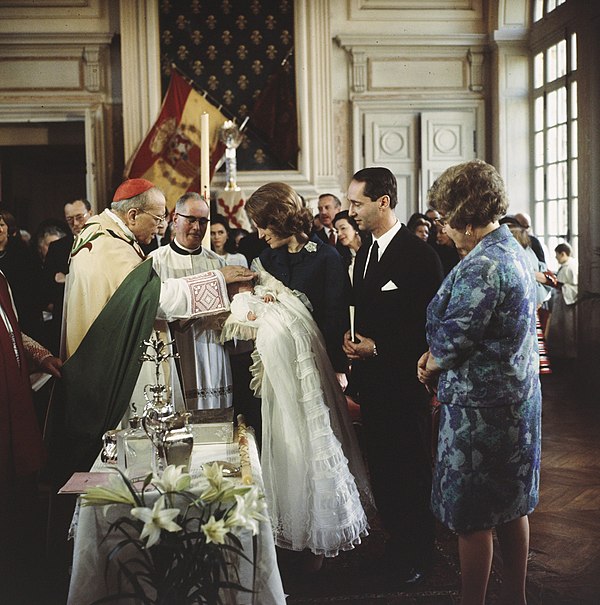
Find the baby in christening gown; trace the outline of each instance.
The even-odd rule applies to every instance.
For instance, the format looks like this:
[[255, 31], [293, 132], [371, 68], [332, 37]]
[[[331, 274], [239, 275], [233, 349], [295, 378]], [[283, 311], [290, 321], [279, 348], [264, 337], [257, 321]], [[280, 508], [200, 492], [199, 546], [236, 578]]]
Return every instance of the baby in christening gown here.
[[275, 302], [276, 298], [273, 293], [260, 286], [255, 286], [253, 291], [240, 292], [239, 294], [235, 295], [230, 305], [230, 309], [233, 319], [243, 325], [247, 321], [255, 321], [267, 312], [269, 303]]
[[373, 499], [354, 430], [347, 411], [346, 402], [326, 353], [324, 341], [309, 311], [310, 303], [302, 293], [293, 292], [269, 274], [258, 263], [259, 283], [253, 291], [238, 294], [232, 299], [231, 312], [223, 329], [223, 339], [238, 338], [255, 340], [252, 388], [262, 400], [263, 434], [261, 460], [267, 501], [276, 543], [280, 547], [298, 551], [308, 549], [316, 555], [335, 556], [342, 550], [349, 550], [361, 542], [361, 538], [369, 533], [366, 509], [373, 510]]

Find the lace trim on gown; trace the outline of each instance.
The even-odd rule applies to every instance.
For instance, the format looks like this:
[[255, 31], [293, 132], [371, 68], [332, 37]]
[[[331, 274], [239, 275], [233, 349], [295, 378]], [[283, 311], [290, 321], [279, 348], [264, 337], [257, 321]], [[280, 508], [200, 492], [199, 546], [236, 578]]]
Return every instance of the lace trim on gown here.
[[278, 301], [257, 321], [256, 348], [253, 353], [252, 386], [256, 394], [262, 396], [263, 442], [261, 460], [267, 500], [277, 546], [293, 550], [310, 549], [313, 553], [330, 557], [356, 546], [368, 532], [367, 516], [361, 502], [361, 495], [366, 506], [372, 508], [373, 500], [352, 425], [347, 412], [346, 403], [328, 358], [322, 337], [307, 309], [292, 292], [259, 267], [259, 279], [272, 289], [273, 280], [277, 282]]

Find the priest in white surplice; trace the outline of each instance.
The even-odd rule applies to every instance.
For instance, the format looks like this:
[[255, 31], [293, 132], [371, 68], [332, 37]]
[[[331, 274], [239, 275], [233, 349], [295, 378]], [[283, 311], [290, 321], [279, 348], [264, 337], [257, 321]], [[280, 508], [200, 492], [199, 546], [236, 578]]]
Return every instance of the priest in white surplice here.
[[[170, 337], [175, 339], [178, 353], [186, 407], [190, 410], [232, 407], [232, 376], [228, 353], [219, 340], [221, 323], [226, 318], [223, 314], [185, 321], [181, 320], [169, 323]], [[209, 207], [199, 194], [191, 192], [185, 194], [177, 201], [173, 223], [174, 239], [169, 245], [161, 247], [151, 253], [153, 267], [161, 279], [185, 277], [202, 272], [214, 270], [224, 266], [224, 261], [215, 253], [201, 245], [209, 220]], [[162, 321], [161, 331], [167, 328], [166, 322]]]

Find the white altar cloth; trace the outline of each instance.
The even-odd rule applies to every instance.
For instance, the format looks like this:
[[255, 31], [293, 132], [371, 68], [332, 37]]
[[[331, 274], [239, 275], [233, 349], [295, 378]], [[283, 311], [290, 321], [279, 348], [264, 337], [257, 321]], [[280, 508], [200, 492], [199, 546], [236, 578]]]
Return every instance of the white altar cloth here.
[[[124, 506], [116, 505], [110, 507], [105, 518], [102, 505], [81, 507], [78, 499], [73, 522], [74, 544], [73, 564], [67, 605], [88, 605], [101, 598], [114, 593], [115, 589], [104, 577], [107, 555], [119, 538], [113, 535], [103, 542], [110, 523], [123, 514]], [[240, 536], [245, 555], [257, 565], [254, 571], [250, 562], [241, 559], [237, 567], [241, 586], [252, 587], [254, 577], [254, 593], [232, 592], [222, 595], [226, 605], [285, 605], [285, 597], [277, 564], [272, 531], [270, 521], [260, 522], [258, 535], [253, 538], [250, 531]], [[201, 463], [218, 460], [239, 464], [239, 449], [236, 441], [230, 444], [195, 445], [193, 449], [191, 475], [199, 474]], [[261, 470], [256, 444], [252, 433], [248, 431], [249, 450], [254, 483], [263, 490]], [[90, 471], [116, 471], [114, 467], [105, 465], [97, 460]], [[134, 603], [134, 599], [123, 599], [117, 602], [124, 605]]]

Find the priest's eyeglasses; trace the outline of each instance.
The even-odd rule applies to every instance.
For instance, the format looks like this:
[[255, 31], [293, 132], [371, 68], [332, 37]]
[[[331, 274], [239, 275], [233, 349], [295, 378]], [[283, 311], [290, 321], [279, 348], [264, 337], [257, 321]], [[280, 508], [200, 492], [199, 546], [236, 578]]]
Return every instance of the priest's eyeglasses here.
[[67, 217], [66, 221], [69, 225], [73, 225], [76, 223], [85, 222], [89, 216], [89, 212], [87, 210], [85, 213]]
[[161, 224], [161, 223], [166, 221], [168, 215], [159, 216], [145, 210], [139, 209], [139, 212], [142, 213], [148, 214], [150, 216], [156, 221], [157, 225]]
[[185, 215], [180, 213], [175, 214], [185, 219], [188, 225], [192, 226], [197, 223], [201, 226], [206, 226], [210, 222], [208, 218], [204, 217], [198, 217], [189, 215]]

